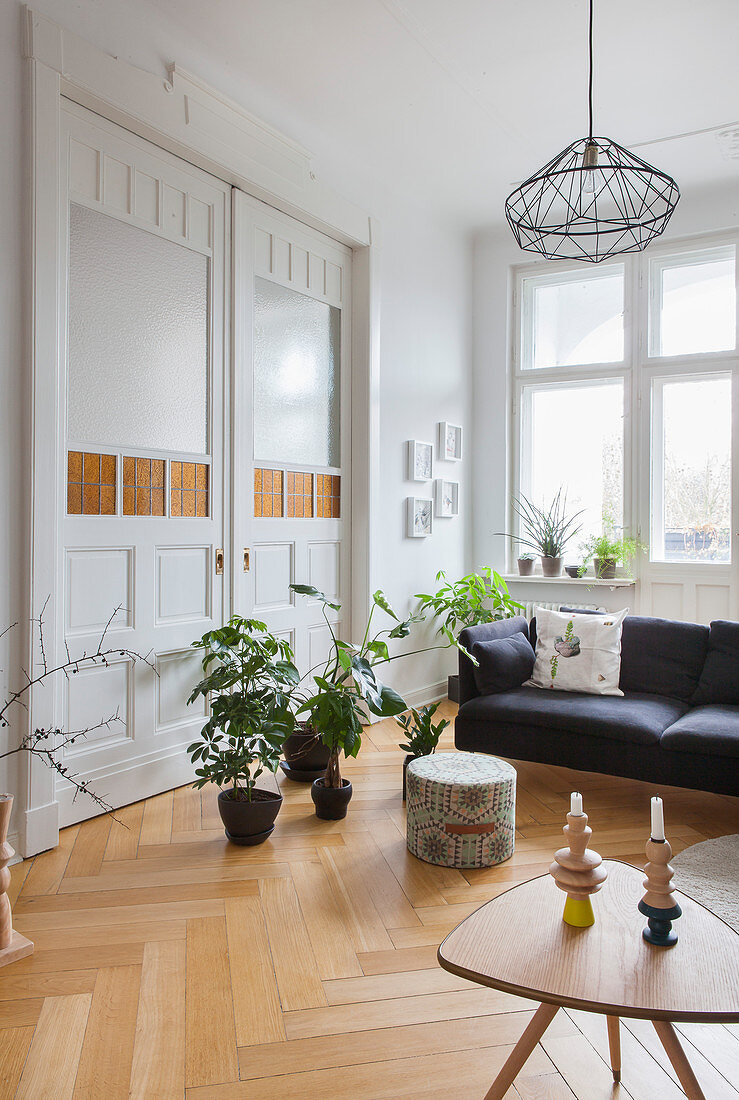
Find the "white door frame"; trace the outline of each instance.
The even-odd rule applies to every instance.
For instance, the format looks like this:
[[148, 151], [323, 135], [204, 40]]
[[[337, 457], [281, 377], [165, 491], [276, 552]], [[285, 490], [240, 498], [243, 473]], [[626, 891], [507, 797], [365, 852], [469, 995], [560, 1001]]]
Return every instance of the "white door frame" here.
[[[31, 279], [32, 320], [29, 359], [32, 392], [30, 476], [29, 585], [29, 619], [36, 616], [47, 594], [56, 595], [60, 531], [56, 517], [61, 425], [60, 418], [59, 274], [62, 262], [59, 193], [60, 159], [60, 98], [66, 97], [351, 247], [353, 294], [352, 306], [353, 394], [352, 421], [352, 607], [361, 619], [376, 584], [377, 527], [374, 521], [379, 512], [379, 230], [376, 221], [317, 181], [309, 152], [174, 65], [166, 76], [144, 72], [99, 50], [31, 9], [26, 10], [24, 54], [29, 60], [31, 116]], [[19, 795], [19, 850], [25, 857], [55, 845], [58, 839], [58, 806], [54, 796], [54, 773], [39, 763], [27, 764]], [[29, 717], [30, 728], [60, 725], [59, 691], [35, 689]], [[52, 598], [47, 609], [48, 639], [57, 637], [57, 601]], [[29, 667], [36, 667], [39, 659], [35, 640], [30, 640]]]

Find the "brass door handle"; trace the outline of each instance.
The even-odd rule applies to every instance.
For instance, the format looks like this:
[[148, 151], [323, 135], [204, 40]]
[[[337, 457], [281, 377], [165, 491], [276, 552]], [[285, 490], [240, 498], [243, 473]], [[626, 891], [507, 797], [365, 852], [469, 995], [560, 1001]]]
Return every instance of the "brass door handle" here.
[[243, 553], [243, 571], [247, 573], [250, 569], [250, 548], [244, 548]]
[[224, 551], [222, 547], [215, 550], [215, 573], [221, 576], [224, 572]]

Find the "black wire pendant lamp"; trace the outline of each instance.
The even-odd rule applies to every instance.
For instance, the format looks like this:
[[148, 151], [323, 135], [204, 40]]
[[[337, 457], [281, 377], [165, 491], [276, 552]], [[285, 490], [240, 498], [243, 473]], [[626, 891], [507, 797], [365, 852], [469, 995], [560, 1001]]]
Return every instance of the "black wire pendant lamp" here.
[[674, 180], [612, 140], [593, 136], [593, 0], [589, 0], [589, 135], [572, 143], [509, 195], [505, 205], [506, 217], [521, 249], [554, 259], [571, 259], [597, 263], [616, 254], [641, 251], [664, 230], [679, 200], [680, 192]]

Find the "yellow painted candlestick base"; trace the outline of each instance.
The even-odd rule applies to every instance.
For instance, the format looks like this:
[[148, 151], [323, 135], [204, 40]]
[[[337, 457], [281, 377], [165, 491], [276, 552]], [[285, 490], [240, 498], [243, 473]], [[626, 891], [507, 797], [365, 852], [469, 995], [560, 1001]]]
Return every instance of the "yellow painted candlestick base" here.
[[595, 923], [595, 919], [592, 905], [590, 897], [580, 898], [574, 898], [568, 895], [565, 903], [563, 915], [563, 921], [574, 927], [589, 927]]

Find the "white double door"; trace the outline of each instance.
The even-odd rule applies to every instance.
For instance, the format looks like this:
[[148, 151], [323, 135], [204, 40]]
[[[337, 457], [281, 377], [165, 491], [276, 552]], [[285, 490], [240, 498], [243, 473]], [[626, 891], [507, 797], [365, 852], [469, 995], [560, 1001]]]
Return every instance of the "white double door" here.
[[[116, 807], [187, 782], [193, 774], [186, 750], [205, 719], [203, 700], [189, 707], [186, 701], [201, 672], [190, 643], [237, 612], [256, 615], [292, 644], [304, 669], [325, 650], [326, 633], [318, 604], [293, 597], [290, 582], [312, 583], [343, 603], [349, 590], [348, 546], [349, 496], [349, 250], [233, 190], [227, 185], [71, 103], [64, 106], [61, 241], [59, 414], [62, 427], [57, 479], [59, 547], [56, 656], [93, 653], [108, 623], [104, 648], [117, 650], [110, 659], [59, 681], [57, 723], [68, 731], [97, 727], [66, 750], [65, 763]], [[55, 787], [62, 826], [100, 811], [61, 778]], [[128, 650], [148, 656], [144, 663], [129, 659]]]

